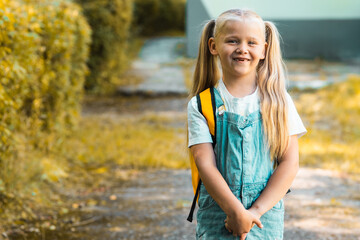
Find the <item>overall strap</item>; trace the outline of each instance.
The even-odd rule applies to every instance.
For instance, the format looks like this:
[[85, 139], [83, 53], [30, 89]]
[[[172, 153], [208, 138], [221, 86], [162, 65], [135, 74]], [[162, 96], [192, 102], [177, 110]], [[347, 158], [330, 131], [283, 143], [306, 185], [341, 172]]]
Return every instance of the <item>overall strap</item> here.
[[[196, 95], [197, 100], [197, 104], [199, 112], [204, 116], [207, 122], [209, 129], [213, 142], [213, 147], [215, 146], [216, 140], [216, 105], [215, 98], [214, 89], [215, 88], [211, 87]], [[192, 174], [196, 175], [198, 179], [198, 184], [197, 182], [196, 190], [191, 207], [191, 209], [187, 220], [192, 223], [194, 211], [196, 206], [196, 203], [199, 197], [199, 193], [201, 182], [201, 180], [198, 174], [198, 171], [195, 164], [196, 172], [192, 172]], [[194, 164], [193, 162], [192, 165]]]

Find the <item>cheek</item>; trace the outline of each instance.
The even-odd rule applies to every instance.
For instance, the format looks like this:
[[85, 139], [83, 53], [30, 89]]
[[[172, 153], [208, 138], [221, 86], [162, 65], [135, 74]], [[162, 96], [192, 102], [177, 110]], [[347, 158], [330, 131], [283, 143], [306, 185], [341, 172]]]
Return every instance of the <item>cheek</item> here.
[[223, 51], [219, 54], [222, 58], [230, 57], [232, 53], [230, 52], [232, 51], [225, 51], [227, 50]]
[[261, 52], [260, 50], [260, 56], [262, 59], [265, 58], [265, 54], [266, 50], [264, 48]]
[[257, 54], [255, 55], [259, 58], [263, 58], [264, 57], [264, 53], [265, 53], [264, 49], [257, 49], [255, 54]]

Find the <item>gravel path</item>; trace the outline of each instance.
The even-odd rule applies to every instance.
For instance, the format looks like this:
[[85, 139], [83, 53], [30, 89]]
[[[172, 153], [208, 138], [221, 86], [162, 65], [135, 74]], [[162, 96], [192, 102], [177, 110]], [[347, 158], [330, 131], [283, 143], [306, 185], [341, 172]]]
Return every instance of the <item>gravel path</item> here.
[[[112, 189], [112, 195], [117, 197], [115, 201], [108, 201], [107, 205], [100, 207], [85, 208], [83, 211], [95, 216], [102, 216], [102, 220], [78, 229], [78, 233], [84, 232], [96, 239], [194, 239], [196, 223], [188, 223], [186, 219], [192, 199], [192, 190], [189, 170], [156, 170], [148, 172], [139, 172], [127, 185]], [[286, 216], [284, 240], [291, 240], [344, 240], [360, 240], [360, 217], [359, 184], [341, 176], [336, 172], [317, 169], [301, 168], [293, 185], [291, 194], [285, 196]], [[102, 196], [104, 201], [110, 197], [106, 194]]]
[[131, 86], [121, 87], [116, 90], [119, 95], [126, 95], [131, 96], [135, 95], [156, 96], [164, 95], [169, 96], [185, 96], [189, 93], [185, 86], [183, 70], [177, 63], [177, 59], [182, 58], [185, 44], [185, 38], [181, 37], [163, 37], [161, 38], [157, 38], [146, 41], [139, 55], [138, 59], [132, 63], [132, 68], [129, 72], [130, 75], [143, 80], [140, 84]]
[[292, 193], [285, 197], [286, 211], [285, 233], [284, 238], [294, 240], [312, 239], [343, 240], [360, 240], [360, 184], [333, 171], [319, 169], [301, 168], [293, 184]]
[[[61, 240], [117, 240], [121, 239], [134, 240], [142, 239], [147, 240], [188, 240], [195, 239], [196, 221], [190, 223], [186, 221], [193, 195], [189, 170], [166, 170], [136, 171], [132, 173], [119, 169], [114, 175], [112, 186], [105, 191], [91, 192], [70, 197], [80, 203], [87, 203], [75, 214], [81, 218], [81, 222], [76, 222], [71, 229], [65, 231], [61, 229], [47, 231], [41, 236], [35, 232], [27, 236], [28, 240], [42, 239]], [[359, 182], [355, 182], [332, 171], [306, 168], [301, 168], [291, 188], [292, 192], [285, 197], [285, 227], [284, 240], [360, 240], [360, 195]], [[11, 240], [26, 239], [21, 234], [10, 238]], [[130, 175], [129, 180], [124, 182], [122, 175]]]

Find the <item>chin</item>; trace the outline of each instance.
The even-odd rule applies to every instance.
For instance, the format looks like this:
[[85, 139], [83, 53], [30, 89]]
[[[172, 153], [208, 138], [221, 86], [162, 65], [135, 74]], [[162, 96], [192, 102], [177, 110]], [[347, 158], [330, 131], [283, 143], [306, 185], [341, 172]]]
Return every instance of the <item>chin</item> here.
[[250, 75], [254, 72], [251, 70], [238, 70], [237, 72], [236, 70], [236, 75], [240, 76], [240, 77], [248, 75]]

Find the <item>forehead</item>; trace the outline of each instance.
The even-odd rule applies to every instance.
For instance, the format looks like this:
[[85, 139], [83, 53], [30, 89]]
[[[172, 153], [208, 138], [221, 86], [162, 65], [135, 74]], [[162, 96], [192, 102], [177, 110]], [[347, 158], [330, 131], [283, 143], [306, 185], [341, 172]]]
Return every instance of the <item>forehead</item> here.
[[264, 23], [260, 20], [256, 18], [250, 18], [238, 17], [236, 18], [232, 18], [224, 21], [223, 25], [221, 26], [219, 30], [220, 35], [224, 37], [231, 35], [247, 38], [265, 39], [265, 34]]

